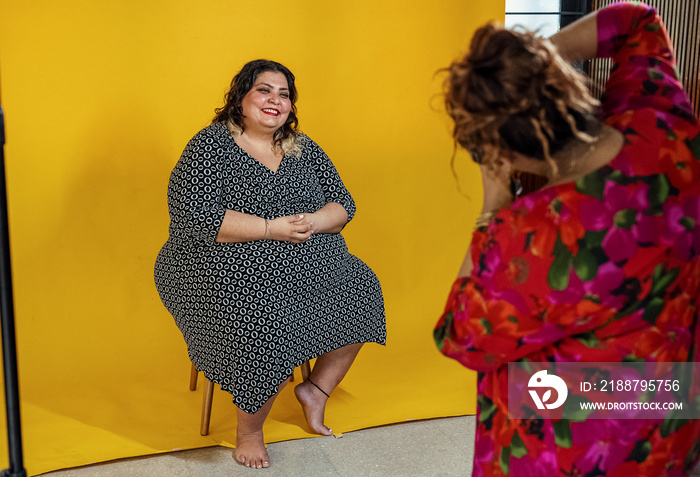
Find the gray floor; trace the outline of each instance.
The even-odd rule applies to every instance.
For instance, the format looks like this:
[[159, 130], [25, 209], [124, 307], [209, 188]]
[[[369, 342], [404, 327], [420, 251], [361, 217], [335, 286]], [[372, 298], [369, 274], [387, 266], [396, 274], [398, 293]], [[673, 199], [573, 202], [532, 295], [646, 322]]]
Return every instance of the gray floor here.
[[48, 477], [167, 477], [195, 476], [214, 477], [249, 475], [259, 475], [267, 477], [364, 476], [413, 476], [418, 477], [441, 476], [453, 476], [468, 477], [471, 473], [474, 432], [474, 416], [411, 422], [345, 433], [341, 438], [321, 437], [268, 444], [271, 467], [262, 471], [245, 468], [233, 461], [233, 449], [220, 447], [183, 451], [148, 457], [128, 459], [43, 474]]
[[[42, 474], [47, 477], [211, 477], [258, 475], [266, 477], [315, 477], [319, 476], [368, 477], [416, 477], [451, 476], [470, 477], [471, 471], [475, 418], [468, 416], [405, 423], [346, 433], [340, 438], [322, 437], [275, 443], [268, 446], [272, 467], [262, 470], [249, 469], [235, 463], [232, 448], [217, 447], [177, 452], [148, 457], [128, 459]], [[700, 465], [691, 476], [700, 477]]]

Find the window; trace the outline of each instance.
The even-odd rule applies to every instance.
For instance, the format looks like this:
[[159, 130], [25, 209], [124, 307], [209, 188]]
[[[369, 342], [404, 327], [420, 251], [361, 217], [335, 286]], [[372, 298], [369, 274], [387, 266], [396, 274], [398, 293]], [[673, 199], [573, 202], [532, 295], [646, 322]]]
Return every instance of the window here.
[[590, 10], [589, 0], [506, 0], [506, 8], [505, 27], [510, 28], [516, 25], [521, 25], [530, 30], [537, 30], [541, 36], [548, 37], [554, 34], [561, 28], [581, 17]]

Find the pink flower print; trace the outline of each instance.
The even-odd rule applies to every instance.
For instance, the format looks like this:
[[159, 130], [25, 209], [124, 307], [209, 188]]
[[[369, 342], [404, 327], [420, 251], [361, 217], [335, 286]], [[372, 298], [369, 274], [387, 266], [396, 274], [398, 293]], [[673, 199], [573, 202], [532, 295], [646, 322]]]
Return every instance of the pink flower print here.
[[649, 185], [644, 183], [637, 183], [629, 185], [621, 185], [609, 180], [605, 185], [603, 203], [592, 201], [583, 203], [581, 207], [581, 221], [587, 230], [609, 230], [602, 242], [603, 249], [612, 262], [618, 262], [634, 255], [637, 249], [637, 241], [634, 233], [644, 233], [649, 224], [643, 223], [640, 230], [633, 231], [632, 229], [636, 223], [627, 224], [630, 218], [630, 213], [634, 213], [635, 222], [639, 215], [633, 212], [647, 210], [649, 206]]
[[487, 436], [477, 436], [477, 439], [475, 443], [474, 454], [474, 462], [472, 475], [475, 477], [482, 477], [483, 475], [482, 465], [490, 466], [493, 458], [494, 450], [494, 442]]
[[604, 472], [618, 466], [627, 459], [631, 450], [641, 435], [640, 431], [648, 424], [646, 420], [630, 419], [590, 419], [583, 422], [572, 422], [571, 425], [574, 445], [582, 444], [589, 448], [576, 462], [576, 466], [584, 474], [591, 471], [597, 466]]
[[616, 289], [624, 282], [624, 272], [613, 263], [609, 262], [601, 265], [595, 278], [591, 281], [583, 284], [586, 295], [597, 297], [601, 305], [612, 308], [619, 309], [626, 303], [626, 297], [619, 295], [612, 295], [611, 291]]
[[510, 465], [510, 475], [513, 477], [550, 476], [559, 475], [559, 471], [556, 453], [552, 451], [546, 451], [540, 453], [536, 460], [530, 456], [526, 455], [519, 459], [511, 458]]
[[637, 243], [632, 235], [631, 231], [617, 228], [612, 226], [610, 230], [603, 240], [602, 247], [609, 259], [614, 262], [618, 262], [634, 256], [637, 250]]
[[604, 194], [604, 202], [606, 207], [612, 211], [619, 211], [627, 209], [642, 210], [646, 210], [650, 207], [649, 200], [649, 185], [645, 183], [640, 182], [630, 185], [621, 185], [611, 181], [607, 181]]
[[668, 203], [664, 204], [664, 215], [666, 222], [663, 232], [663, 242], [667, 244], [675, 246], [678, 256], [684, 261], [690, 259], [691, 247], [700, 250], [700, 197], [693, 197], [687, 199], [681, 208], [680, 205]]
[[632, 231], [632, 235], [638, 243], [655, 244], [659, 242], [659, 237], [662, 226], [661, 222], [662, 218], [657, 216], [652, 216], [646, 215], [640, 212], [636, 216], [636, 224], [632, 226], [631, 231]]

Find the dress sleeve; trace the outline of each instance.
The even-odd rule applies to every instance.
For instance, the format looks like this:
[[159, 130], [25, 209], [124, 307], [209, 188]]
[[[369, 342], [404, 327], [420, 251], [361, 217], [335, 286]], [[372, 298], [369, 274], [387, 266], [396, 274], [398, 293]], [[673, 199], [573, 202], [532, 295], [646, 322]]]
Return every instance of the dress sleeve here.
[[310, 139], [306, 138], [308, 150], [321, 187], [325, 196], [326, 203], [334, 202], [338, 203], [344, 207], [348, 216], [348, 222], [353, 219], [356, 209], [355, 203], [351, 195], [344, 185], [339, 174], [330, 159], [320, 146]]
[[677, 77], [676, 64], [671, 41], [660, 17], [655, 9], [643, 3], [616, 3], [597, 12], [597, 30], [598, 34], [597, 57], [602, 58], [612, 58], [611, 74], [606, 84], [605, 94], [602, 99], [604, 116], [650, 107], [663, 111], [681, 110], [692, 116], [692, 107]]
[[[442, 353], [458, 361], [468, 368], [479, 371], [493, 370], [509, 362], [528, 356], [532, 357], [560, 340], [589, 332], [607, 322], [616, 310], [588, 298], [581, 279], [592, 271], [586, 270], [585, 251], [578, 248], [586, 231], [571, 211], [572, 204], [552, 192], [551, 196], [541, 197], [529, 204], [520, 203], [516, 208], [502, 210], [488, 228], [475, 232], [470, 246], [474, 268], [470, 276], [457, 279], [452, 286], [445, 309], [434, 332], [436, 344]], [[571, 200], [576, 201], [576, 194], [571, 194]]]
[[222, 162], [224, 155], [224, 149], [214, 135], [203, 131], [197, 134], [186, 146], [170, 177], [168, 189], [168, 202], [171, 221], [170, 229], [173, 234], [210, 244], [215, 242], [226, 212], [221, 200], [223, 184]]

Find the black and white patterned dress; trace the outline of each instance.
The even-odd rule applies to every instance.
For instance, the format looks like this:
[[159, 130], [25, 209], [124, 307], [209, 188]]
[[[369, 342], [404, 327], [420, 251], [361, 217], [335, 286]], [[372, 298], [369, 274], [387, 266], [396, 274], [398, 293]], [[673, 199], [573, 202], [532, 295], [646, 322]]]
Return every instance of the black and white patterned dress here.
[[171, 175], [168, 190], [168, 203], [171, 220], [169, 238], [158, 255], [155, 266], [155, 283], [163, 303], [172, 314], [185, 339], [191, 361], [211, 380], [233, 395], [233, 402], [245, 412], [256, 412], [279, 388], [279, 384], [306, 360], [349, 344], [364, 342], [385, 343], [386, 331], [382, 292], [377, 277], [368, 266], [349, 252], [341, 234], [314, 234], [303, 244], [269, 240], [234, 243], [217, 243], [216, 238], [226, 210], [230, 209], [268, 219], [316, 211], [330, 202], [338, 202], [346, 209], [349, 221], [355, 213], [354, 202], [330, 160], [320, 147], [307, 137], [303, 137], [301, 158], [285, 155], [277, 172], [273, 172], [237, 146], [224, 123], [217, 123], [204, 128], [189, 142]]

